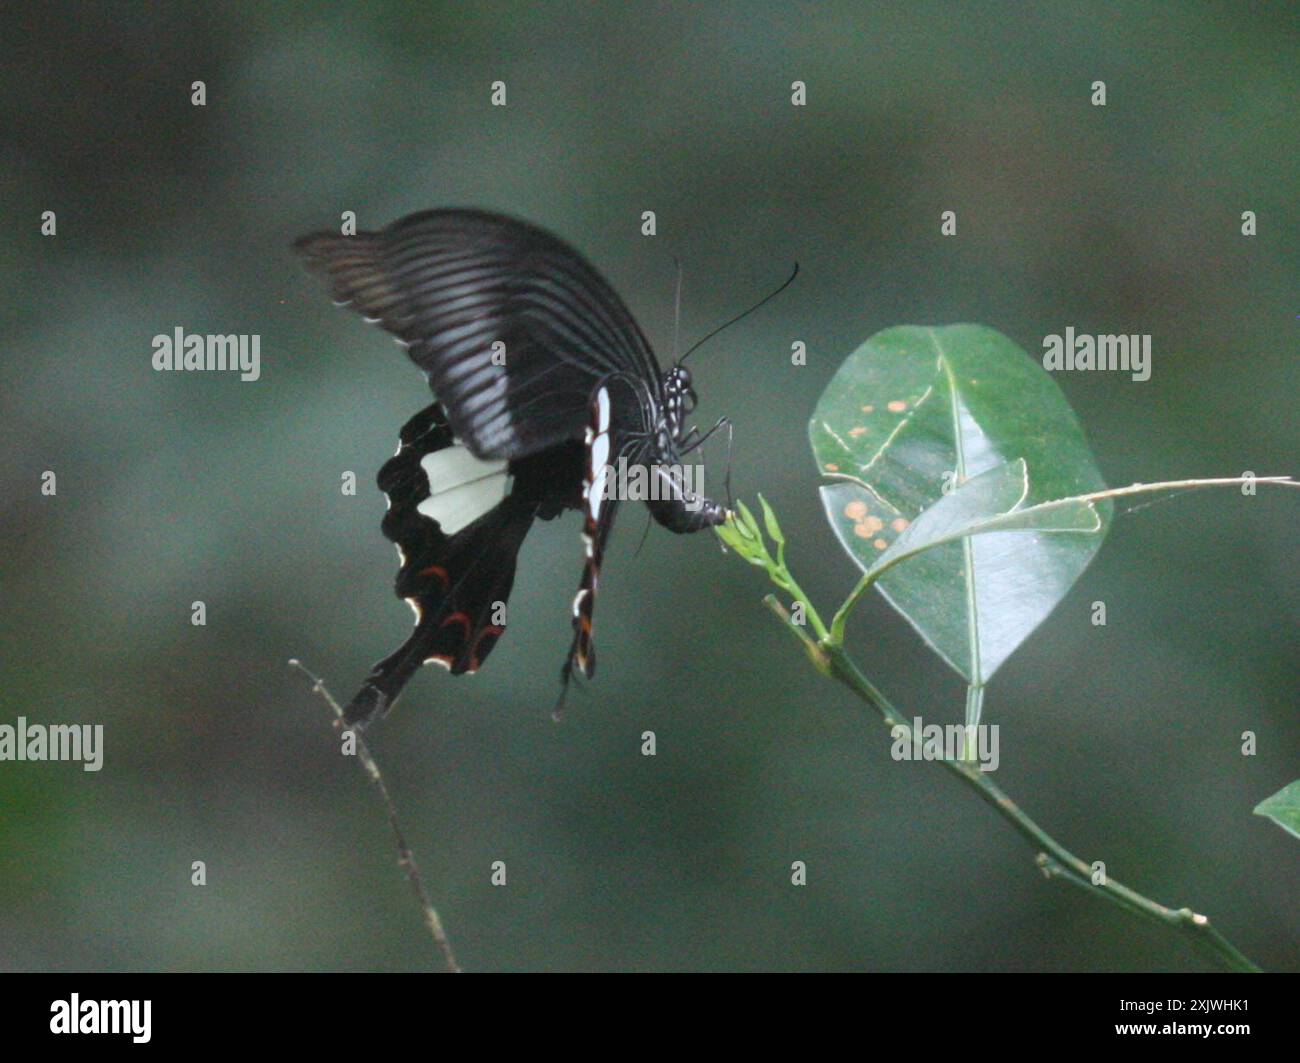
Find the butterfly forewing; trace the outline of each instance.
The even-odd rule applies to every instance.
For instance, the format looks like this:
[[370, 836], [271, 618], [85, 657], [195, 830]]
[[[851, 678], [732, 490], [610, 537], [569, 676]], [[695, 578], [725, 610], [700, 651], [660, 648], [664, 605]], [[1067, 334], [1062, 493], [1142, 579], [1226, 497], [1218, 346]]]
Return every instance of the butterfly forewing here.
[[630, 374], [656, 390], [660, 374], [649, 346], [631, 314], [610, 286], [568, 245], [532, 225], [479, 211], [439, 210], [409, 216], [378, 232], [343, 236], [324, 232], [303, 238], [295, 246], [312, 268], [329, 276], [336, 301], [349, 304], [393, 334], [425, 373], [457, 436], [481, 458], [509, 459], [583, 436], [591, 394], [600, 381], [614, 374]]

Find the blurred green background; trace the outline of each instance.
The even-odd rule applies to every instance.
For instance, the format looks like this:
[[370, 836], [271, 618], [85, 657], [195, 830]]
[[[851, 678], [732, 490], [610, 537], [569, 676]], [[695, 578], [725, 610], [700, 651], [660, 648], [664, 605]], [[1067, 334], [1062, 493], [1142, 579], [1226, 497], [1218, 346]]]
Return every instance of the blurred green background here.
[[[338, 751], [325, 708], [284, 662], [300, 656], [342, 697], [410, 630], [373, 480], [405, 419], [429, 401], [422, 379], [384, 334], [337, 310], [287, 250], [291, 238], [353, 212], [371, 229], [418, 208], [469, 203], [528, 217], [575, 243], [621, 291], [663, 357], [672, 346], [673, 254], [684, 262], [683, 339], [697, 337], [803, 266], [795, 287], [694, 356], [701, 420], [735, 419], [735, 489], [774, 501], [805, 589], [830, 607], [856, 577], [822, 519], [804, 425], [839, 361], [871, 333], [897, 323], [984, 322], [1037, 353], [1047, 332], [1151, 332], [1154, 376], [1059, 374], [1109, 482], [1296, 471], [1297, 25], [1292, 6], [1209, 5], [367, 4], [361, 7], [10, 4], [3, 17], [3, 216], [3, 690], [0, 720], [103, 723], [106, 766], [0, 763], [0, 965], [8, 969], [427, 969], [436, 965], [373, 792]], [[1206, 963], [1172, 935], [1042, 878], [1011, 829], [935, 767], [891, 762], [886, 739], [842, 691], [814, 674], [759, 603], [766, 585], [707, 536], [673, 537], [656, 528], [635, 557], [644, 517], [627, 509], [605, 570], [598, 622], [602, 672], [558, 726], [549, 719], [580, 562], [576, 519], [539, 526], [525, 547], [508, 636], [474, 680], [426, 669], [371, 737], [453, 942], [467, 969], [1200, 970]], [[1300, 845], [1250, 809], [1299, 774], [1295, 494], [1194, 494], [1120, 518], [1093, 567], [989, 687], [985, 719], [1003, 726], [999, 782], [1066, 845], [1152, 897], [1203, 911], [1266, 968], [1300, 968]], [[877, 597], [852, 628], [863, 667], [904, 709], [956, 722], [964, 688]], [[174, 329], [262, 335], [262, 380], [151, 370], [151, 337]], [[958, 237], [939, 236], [940, 211], [958, 212]], [[809, 886], [788, 884], [793, 859], [808, 862]], [[508, 83], [508, 107], [488, 106], [492, 81]], [[659, 236], [639, 235], [641, 211], [657, 211]], [[1240, 211], [1257, 211], [1259, 236], [1240, 235]], [[489, 885], [491, 861], [507, 862], [509, 886]], [[642, 731], [658, 733], [658, 757], [639, 755]], [[43, 210], [57, 211], [58, 237], [38, 233]], [[789, 105], [794, 79], [808, 83], [808, 107]], [[1108, 603], [1108, 627], [1088, 623], [1093, 600]], [[208, 886], [190, 886], [191, 861], [207, 862]], [[808, 343], [808, 366], [789, 365], [793, 340]], [[1095, 79], [1107, 82], [1108, 107], [1088, 104]], [[1240, 755], [1243, 730], [1259, 734], [1259, 755]], [[58, 472], [57, 497], [38, 492], [45, 469]], [[207, 82], [207, 107], [190, 105], [192, 81]], [[357, 472], [358, 495], [340, 495], [342, 471]], [[195, 599], [207, 602], [207, 627], [189, 624]]]

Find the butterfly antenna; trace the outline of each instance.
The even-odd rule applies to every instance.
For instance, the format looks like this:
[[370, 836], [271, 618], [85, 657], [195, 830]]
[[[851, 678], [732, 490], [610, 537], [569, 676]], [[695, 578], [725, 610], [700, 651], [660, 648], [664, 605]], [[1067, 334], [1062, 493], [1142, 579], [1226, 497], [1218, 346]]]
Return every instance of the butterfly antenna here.
[[799, 273], [799, 266], [796, 262], [790, 276], [777, 289], [765, 296], [752, 306], [721, 325], [714, 329], [697, 342], [675, 362], [680, 365], [696, 350], [719, 333], [760, 308], [791, 285]]
[[734, 503], [732, 493], [731, 475], [732, 467], [732, 447], [734, 434], [731, 422], [727, 420], [728, 444], [726, 470], [724, 480], [728, 511], [734, 511]]
[[676, 270], [674, 317], [673, 358], [674, 363], [678, 363], [677, 354], [679, 350], [681, 309], [682, 279], [682, 268], [680, 260], [674, 254], [673, 259]]

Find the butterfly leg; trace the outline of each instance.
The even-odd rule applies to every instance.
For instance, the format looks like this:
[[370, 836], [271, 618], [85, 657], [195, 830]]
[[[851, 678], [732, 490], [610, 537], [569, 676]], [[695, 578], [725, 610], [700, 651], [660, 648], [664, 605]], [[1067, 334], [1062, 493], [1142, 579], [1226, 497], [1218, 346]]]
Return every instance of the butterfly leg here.
[[723, 427], [727, 427], [730, 432], [731, 420], [724, 416], [719, 418], [708, 431], [701, 435], [697, 426], [693, 426], [683, 438], [682, 443], [687, 444], [681, 452], [683, 455], [688, 454], [699, 448], [714, 434]]
[[681, 441], [686, 444], [682, 452], [683, 456], [692, 452], [704, 444], [715, 432], [725, 427], [727, 431], [727, 459], [725, 477], [725, 486], [727, 501], [727, 511], [733, 509], [733, 502], [731, 484], [732, 450], [734, 432], [732, 423], [729, 418], [724, 416], [719, 418], [717, 422], [704, 434], [700, 435], [698, 427], [692, 427]]

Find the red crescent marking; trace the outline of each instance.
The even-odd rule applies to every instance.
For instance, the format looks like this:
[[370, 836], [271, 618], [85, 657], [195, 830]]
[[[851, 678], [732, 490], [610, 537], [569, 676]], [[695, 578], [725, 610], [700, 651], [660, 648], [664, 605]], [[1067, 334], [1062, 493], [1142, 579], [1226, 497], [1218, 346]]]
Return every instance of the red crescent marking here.
[[431, 565], [417, 572], [419, 576], [432, 576], [437, 578], [445, 590], [449, 585], [449, 577], [445, 568], [438, 565]]
[[449, 615], [440, 623], [439, 628], [443, 628], [454, 622], [462, 623], [467, 637], [471, 629], [471, 619], [466, 613], [458, 611]]

